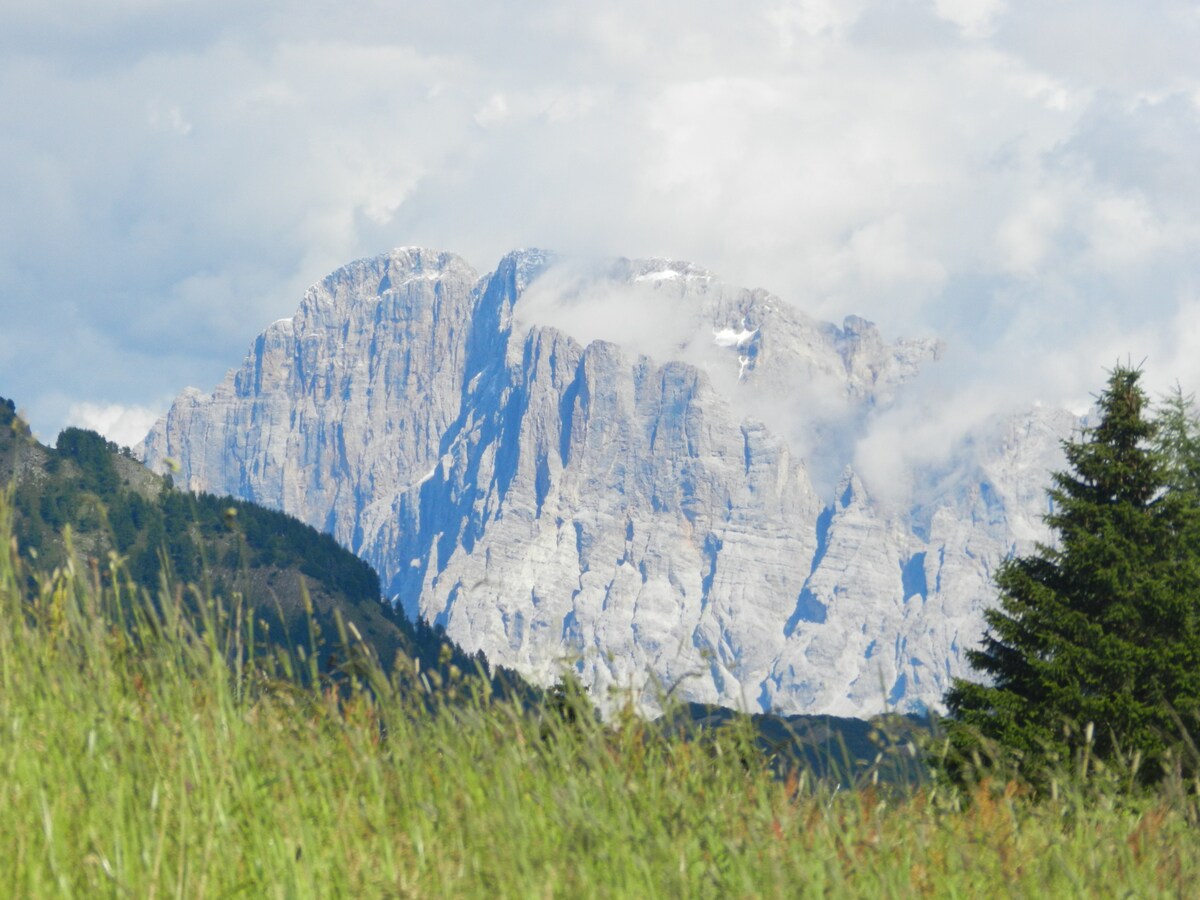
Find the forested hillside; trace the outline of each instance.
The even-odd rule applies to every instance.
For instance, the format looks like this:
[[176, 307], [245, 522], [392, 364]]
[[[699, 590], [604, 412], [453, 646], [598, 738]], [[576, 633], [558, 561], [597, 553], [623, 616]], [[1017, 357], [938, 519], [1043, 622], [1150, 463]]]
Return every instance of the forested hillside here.
[[[444, 632], [420, 622], [414, 626], [380, 594], [379, 579], [373, 568], [325, 535], [285, 514], [232, 498], [175, 489], [171, 478], [154, 475], [122, 448], [91, 431], [70, 427], [61, 432], [53, 449], [36, 441], [11, 400], [0, 398], [0, 485], [10, 484], [19, 554], [32, 564], [29, 570], [48, 571], [65, 564], [72, 553], [89, 567], [94, 578], [126, 580], [152, 597], [158, 595], [164, 580], [190, 602], [203, 596], [227, 605], [246, 603], [265, 643], [305, 649], [316, 639], [323, 668], [337, 663], [337, 614], [354, 626], [388, 671], [401, 651], [427, 672], [454, 667], [469, 673], [486, 664], [481, 655], [471, 657], [445, 638]], [[522, 684], [515, 673], [496, 671], [495, 680], [511, 686]], [[316, 634], [310, 632], [305, 593], [311, 605]]]

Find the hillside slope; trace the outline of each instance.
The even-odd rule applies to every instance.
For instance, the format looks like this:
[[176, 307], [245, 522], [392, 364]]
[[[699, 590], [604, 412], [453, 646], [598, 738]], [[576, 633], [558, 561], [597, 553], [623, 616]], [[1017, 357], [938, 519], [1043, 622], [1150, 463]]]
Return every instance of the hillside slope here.
[[[152, 597], [161, 589], [164, 564], [170, 583], [190, 597], [194, 588], [231, 608], [239, 595], [260, 627], [260, 638], [282, 647], [312, 649], [304, 594], [308, 595], [318, 633], [318, 653], [323, 669], [337, 661], [339, 640], [336, 616], [353, 625], [389, 671], [398, 653], [420, 661], [424, 669], [446, 668], [452, 663], [469, 672], [485, 661], [467, 655], [440, 631], [421, 622], [415, 627], [381, 595], [378, 576], [370, 565], [343, 548], [330, 537], [281, 512], [238, 499], [177, 490], [170, 476], [155, 475], [128, 452], [91, 431], [65, 428], [52, 449], [37, 442], [9, 399], [0, 398], [0, 484], [11, 484], [14, 525], [19, 551], [35, 570], [48, 571], [67, 562], [70, 550], [98, 578], [109, 578], [115, 560], [121, 573]], [[518, 683], [512, 672], [500, 676]], [[64, 533], [70, 532], [69, 552]]]

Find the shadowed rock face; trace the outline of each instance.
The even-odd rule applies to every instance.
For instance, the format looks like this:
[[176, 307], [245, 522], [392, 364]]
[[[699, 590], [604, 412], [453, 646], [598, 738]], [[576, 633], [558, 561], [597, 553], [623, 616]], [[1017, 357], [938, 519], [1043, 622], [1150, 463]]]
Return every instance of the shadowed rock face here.
[[[403, 249], [348, 265], [309, 290], [294, 317], [267, 327], [243, 363], [210, 394], [186, 390], [140, 448], [152, 465], [173, 457], [189, 487], [230, 493], [285, 510], [326, 531], [371, 562], [406, 613], [442, 623], [461, 645], [547, 682], [572, 666], [602, 703], [617, 690], [656, 684], [691, 700], [790, 713], [872, 714], [889, 705], [906, 710], [935, 706], [982, 630], [981, 607], [993, 597], [989, 573], [1005, 555], [1041, 537], [1042, 487], [1074, 418], [1044, 409], [993, 424], [936, 472], [925, 472], [925, 500], [899, 511], [876, 501], [847, 463], [853, 435], [939, 352], [935, 341], [884, 342], [872, 324], [852, 316], [840, 328], [810, 319], [768, 293], [731, 288], [695, 265], [621, 260], [582, 270], [533, 250], [511, 254], [482, 279], [454, 254]], [[818, 497], [810, 466], [841, 474], [831, 504]]]

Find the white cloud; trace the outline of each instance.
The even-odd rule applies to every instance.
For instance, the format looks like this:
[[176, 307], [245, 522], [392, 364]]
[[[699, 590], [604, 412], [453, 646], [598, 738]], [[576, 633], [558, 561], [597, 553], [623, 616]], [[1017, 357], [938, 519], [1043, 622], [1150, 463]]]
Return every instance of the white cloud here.
[[148, 119], [151, 126], [157, 129], [168, 131], [180, 136], [187, 136], [191, 131], [193, 126], [178, 106], [168, 106], [164, 108], [158, 104], [151, 104], [148, 114]]
[[[660, 364], [673, 359], [707, 359], [717, 355], [711, 351], [716, 346], [711, 324], [700, 317], [696, 297], [676, 291], [672, 277], [658, 279], [651, 277], [630, 283], [609, 279], [608, 264], [564, 259], [550, 268], [529, 286], [514, 310], [515, 327], [526, 330], [534, 325], [557, 328], [583, 345], [599, 340], [619, 344], [632, 361], [639, 355], [649, 356]], [[728, 372], [736, 375], [737, 365], [729, 354], [720, 354], [728, 364]], [[695, 277], [706, 278], [705, 273], [697, 272]]]
[[481, 126], [485, 127], [497, 124], [504, 121], [509, 116], [509, 106], [503, 93], [495, 93], [477, 110], [474, 116], [475, 122]]
[[777, 32], [780, 48], [786, 52], [796, 49], [799, 44], [813, 38], [824, 36], [841, 36], [857, 18], [864, 4], [847, 0], [785, 0], [768, 7], [764, 14], [766, 19]]
[[1191, 156], [1200, 138], [1200, 16], [1183, 0], [1035, 3], [1030, 0], [763, 0], [735, 6], [713, 0], [594, 4], [445, 2], [252, 4], [145, 0], [103, 4], [9, 4], [0, 15], [0, 102], [9, 114], [0, 147], [0, 298], [7, 324], [0, 342], [0, 386], [54, 434], [72, 402], [152, 407], [185, 384], [214, 384], [265, 324], [292, 311], [305, 287], [342, 262], [406, 243], [457, 250], [483, 270], [515, 246], [543, 246], [583, 255], [665, 256], [696, 261], [735, 283], [762, 285], [833, 321], [854, 312], [879, 321], [887, 335], [938, 333], [976, 363], [957, 372], [986, 400], [992, 383], [1074, 398], [1120, 353], [1186, 366], [1174, 340], [1192, 307], [1200, 264], [1188, 250], [1200, 235], [1200, 175]]
[[998, 261], [1004, 270], [1016, 275], [1032, 277], [1045, 262], [1055, 247], [1055, 242], [1065, 218], [1064, 199], [1056, 194], [1055, 189], [1049, 186], [1045, 192], [1032, 194], [1024, 198], [1021, 206], [1011, 209], [999, 225], [997, 232]]
[[120, 404], [95, 404], [87, 402], [72, 404], [67, 413], [67, 424], [95, 431], [121, 446], [132, 447], [142, 440], [162, 413], [143, 407], [127, 407]]
[[1004, 0], [934, 0], [934, 6], [939, 16], [954, 23], [968, 36], [977, 37], [990, 35], [994, 30], [996, 20], [1006, 7]]

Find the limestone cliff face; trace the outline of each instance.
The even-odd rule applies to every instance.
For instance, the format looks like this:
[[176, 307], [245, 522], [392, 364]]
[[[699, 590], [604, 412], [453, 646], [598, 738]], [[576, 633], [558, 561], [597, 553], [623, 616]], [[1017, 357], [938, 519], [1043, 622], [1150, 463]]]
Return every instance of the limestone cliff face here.
[[439, 457], [440, 439], [459, 414], [468, 327], [474, 309], [476, 273], [457, 256], [402, 249], [384, 257], [351, 263], [308, 291], [294, 317], [273, 323], [257, 338], [240, 369], [232, 371], [210, 396], [188, 389], [142, 444], [146, 461], [159, 464], [168, 457], [178, 461], [182, 480], [190, 488], [228, 493], [288, 511], [328, 532], [359, 554], [371, 559], [399, 538], [402, 508], [411, 505], [421, 477]]
[[981, 609], [993, 596], [989, 573], [1005, 555], [1041, 536], [1042, 488], [1072, 417], [1043, 410], [997, 424], [925, 478], [924, 500], [901, 511], [874, 500], [855, 472], [846, 468], [831, 503], [823, 502], [813, 482], [846, 465], [854, 434], [939, 352], [935, 341], [884, 342], [872, 324], [851, 316], [839, 327], [814, 321], [764, 291], [736, 290], [694, 265], [624, 260], [580, 270], [534, 250], [511, 254], [484, 278], [454, 255], [405, 248], [337, 271], [307, 293], [295, 317], [267, 327], [244, 362], [209, 395], [187, 390], [144, 442], [142, 455], [153, 465], [173, 457], [190, 487], [231, 493], [283, 509], [331, 533], [378, 567], [388, 592], [411, 614], [439, 622], [463, 645], [548, 682], [571, 666], [602, 702], [624, 689], [640, 691], [648, 708], [657, 688], [697, 700], [787, 712], [858, 714], [935, 705], [982, 631]]

